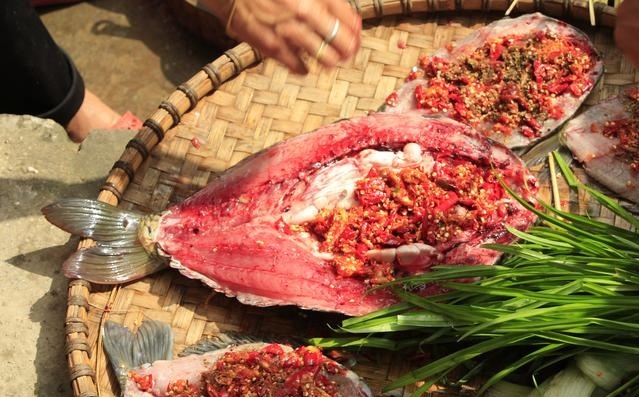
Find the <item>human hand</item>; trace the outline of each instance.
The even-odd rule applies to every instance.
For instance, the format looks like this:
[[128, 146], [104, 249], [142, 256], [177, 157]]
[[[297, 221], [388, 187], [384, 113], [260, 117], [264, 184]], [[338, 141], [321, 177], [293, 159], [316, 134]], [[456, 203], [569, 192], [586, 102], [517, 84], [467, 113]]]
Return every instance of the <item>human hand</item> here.
[[294, 72], [303, 74], [308, 71], [304, 59], [307, 54], [313, 57], [324, 67], [334, 67], [337, 63], [352, 57], [360, 47], [361, 18], [345, 0], [201, 0], [220, 20], [226, 23], [228, 32], [232, 37], [250, 44], [265, 56], [274, 58]]
[[617, 11], [614, 35], [616, 44], [623, 52], [628, 59], [632, 62], [635, 67], [639, 68], [639, 0], [625, 0], [618, 6]]

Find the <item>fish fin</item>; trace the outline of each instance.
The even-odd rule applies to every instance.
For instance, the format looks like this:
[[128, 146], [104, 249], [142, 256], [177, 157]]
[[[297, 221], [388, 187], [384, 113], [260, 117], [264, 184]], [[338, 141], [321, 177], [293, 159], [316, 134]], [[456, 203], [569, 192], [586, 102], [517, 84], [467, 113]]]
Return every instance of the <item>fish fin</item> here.
[[65, 199], [44, 207], [42, 213], [49, 222], [70, 233], [95, 240], [97, 245], [87, 249], [80, 250], [70, 256], [63, 266], [65, 275], [70, 278], [80, 278], [97, 284], [116, 284], [138, 279], [168, 267], [168, 261], [145, 249], [139, 239], [138, 231], [148, 215], [134, 211], [124, 210], [95, 200], [81, 199]]
[[288, 345], [294, 347], [302, 346], [304, 341], [300, 338], [287, 338], [283, 336], [255, 336], [249, 335], [239, 332], [226, 332], [202, 340], [193, 345], [186, 347], [183, 351], [179, 353], [179, 356], [185, 356], [195, 354], [197, 355], [237, 345], [256, 343], [275, 343]]
[[526, 166], [531, 167], [539, 164], [547, 160], [548, 154], [562, 147], [560, 140], [560, 133], [555, 133], [546, 137], [531, 147], [531, 148], [520, 155]]
[[117, 377], [122, 393], [126, 390], [126, 386], [129, 371], [148, 363], [152, 363], [158, 360], [172, 360], [173, 337], [171, 328], [167, 324], [157, 321], [143, 321], [141, 325], [135, 334], [126, 327], [112, 321], [106, 320], [102, 328], [102, 343]]
[[547, 164], [551, 153], [555, 151], [560, 155], [568, 165], [573, 164], [573, 157], [569, 150], [563, 145], [561, 131], [546, 137], [537, 143], [528, 150], [519, 156], [529, 169], [534, 171], [538, 182], [542, 186], [551, 185], [551, 175], [550, 170]]
[[72, 234], [90, 238], [99, 241], [113, 241], [128, 240], [132, 238], [137, 238], [137, 232], [140, 222], [145, 215], [139, 212], [124, 210], [105, 203], [94, 200], [68, 198], [46, 206], [41, 210], [47, 220], [59, 228]]
[[173, 334], [169, 325], [159, 321], [148, 321], [143, 321], [136, 333], [133, 343], [133, 354], [138, 366], [143, 364], [150, 363], [160, 360], [171, 360], [173, 357], [172, 353], [173, 343]]
[[168, 262], [159, 257], [150, 255], [140, 244], [131, 246], [113, 246], [97, 245], [89, 248], [76, 251], [63, 263], [63, 271], [66, 277], [83, 279], [98, 284], [118, 284], [139, 279], [168, 267]]
[[134, 335], [129, 329], [117, 323], [110, 321], [105, 321], [102, 330], [102, 343], [118, 380], [122, 393], [125, 391], [129, 370], [136, 368], [135, 359], [133, 355], [133, 345]]

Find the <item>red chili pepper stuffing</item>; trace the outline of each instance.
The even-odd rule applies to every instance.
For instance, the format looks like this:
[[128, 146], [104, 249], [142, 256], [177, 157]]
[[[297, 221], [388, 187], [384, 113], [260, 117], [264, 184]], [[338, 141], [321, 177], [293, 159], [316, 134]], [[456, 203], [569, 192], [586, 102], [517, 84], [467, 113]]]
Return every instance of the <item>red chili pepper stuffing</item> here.
[[394, 107], [398, 105], [398, 95], [396, 92], [392, 92], [392, 93], [388, 95], [385, 101], [385, 103], [389, 106]]
[[[501, 40], [486, 43], [467, 56], [454, 62], [435, 57], [430, 58], [420, 57], [419, 64], [429, 85], [418, 85], [414, 93], [418, 107], [435, 112], [445, 112], [449, 116], [472, 126], [501, 124], [495, 130], [507, 135], [526, 126], [525, 135], [532, 138], [540, 136], [545, 121], [549, 119], [560, 119], [564, 113], [555, 97], [561, 95], [581, 96], [590, 89], [593, 83], [592, 72], [597, 60], [597, 55], [573, 38], [560, 37], [548, 32], [540, 31], [529, 37], [511, 35]], [[505, 114], [508, 122], [502, 121]]]
[[331, 375], [341, 374], [345, 373], [345, 369], [323, 356], [321, 350], [315, 347], [302, 347], [286, 352], [279, 345], [270, 345], [258, 351], [235, 351], [224, 354], [216, 364], [214, 369], [203, 374], [203, 395], [212, 397], [308, 396], [347, 397], [340, 394], [336, 384], [331, 379]]
[[378, 284], [392, 280], [398, 275], [392, 263], [381, 263], [366, 257], [367, 250], [393, 248], [407, 244], [421, 242], [433, 246], [452, 246], [465, 234], [481, 232], [485, 227], [500, 221], [507, 215], [506, 207], [499, 209], [499, 202], [507, 195], [489, 166], [476, 164], [466, 160], [449, 155], [440, 154], [433, 169], [427, 173], [421, 167], [410, 167], [397, 170], [386, 168], [372, 168], [368, 175], [357, 182], [354, 194], [358, 205], [349, 208], [323, 209], [313, 221], [301, 226], [307, 231], [315, 235], [320, 242], [320, 251], [333, 253], [332, 263], [337, 274], [342, 277], [357, 277], [372, 285]]
[[171, 397], [200, 397], [201, 395], [200, 389], [198, 385], [190, 384], [188, 380], [181, 379], [171, 382], [167, 385], [167, 389], [164, 396]]
[[615, 154], [626, 163], [629, 164], [631, 170], [635, 172], [639, 172], [639, 90], [633, 88], [625, 92], [623, 98], [626, 110], [630, 117], [607, 121], [603, 124], [603, 135], [612, 138], [618, 139]]
[[151, 374], [143, 375], [136, 374], [135, 372], [131, 372], [130, 374], [129, 372], [129, 377], [135, 382], [138, 388], [142, 391], [150, 391], [153, 385], [153, 378]]
[[415, 69], [416, 70], [411, 70], [408, 74], [405, 79], [405, 81], [411, 81], [417, 79], [421, 74], [421, 72], [420, 71]]

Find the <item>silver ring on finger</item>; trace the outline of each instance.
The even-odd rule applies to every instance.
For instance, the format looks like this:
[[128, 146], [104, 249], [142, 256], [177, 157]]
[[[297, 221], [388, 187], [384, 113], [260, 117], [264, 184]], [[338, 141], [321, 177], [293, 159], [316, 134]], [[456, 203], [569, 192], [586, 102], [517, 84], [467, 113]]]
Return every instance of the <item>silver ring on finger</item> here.
[[328, 45], [329, 44], [325, 41], [322, 41], [316, 52], [314, 56], [316, 60], [320, 61], [323, 56]]
[[340, 23], [339, 19], [336, 18], [331, 30], [328, 34], [324, 39], [325, 44], [329, 44], [333, 41], [334, 41], [337, 36], [339, 32], [340, 27]]

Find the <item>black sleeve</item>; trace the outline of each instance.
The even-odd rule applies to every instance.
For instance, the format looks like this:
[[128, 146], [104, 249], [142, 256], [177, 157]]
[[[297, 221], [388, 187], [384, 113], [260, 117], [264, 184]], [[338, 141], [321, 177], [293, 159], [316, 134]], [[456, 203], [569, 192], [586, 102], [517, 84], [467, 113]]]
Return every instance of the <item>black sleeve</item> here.
[[54, 41], [31, 4], [29, 0], [0, 0], [0, 7], [0, 69], [0, 78], [3, 82], [0, 94], [0, 113], [27, 114], [53, 119], [65, 127], [79, 108], [84, 98], [84, 82], [71, 60]]

